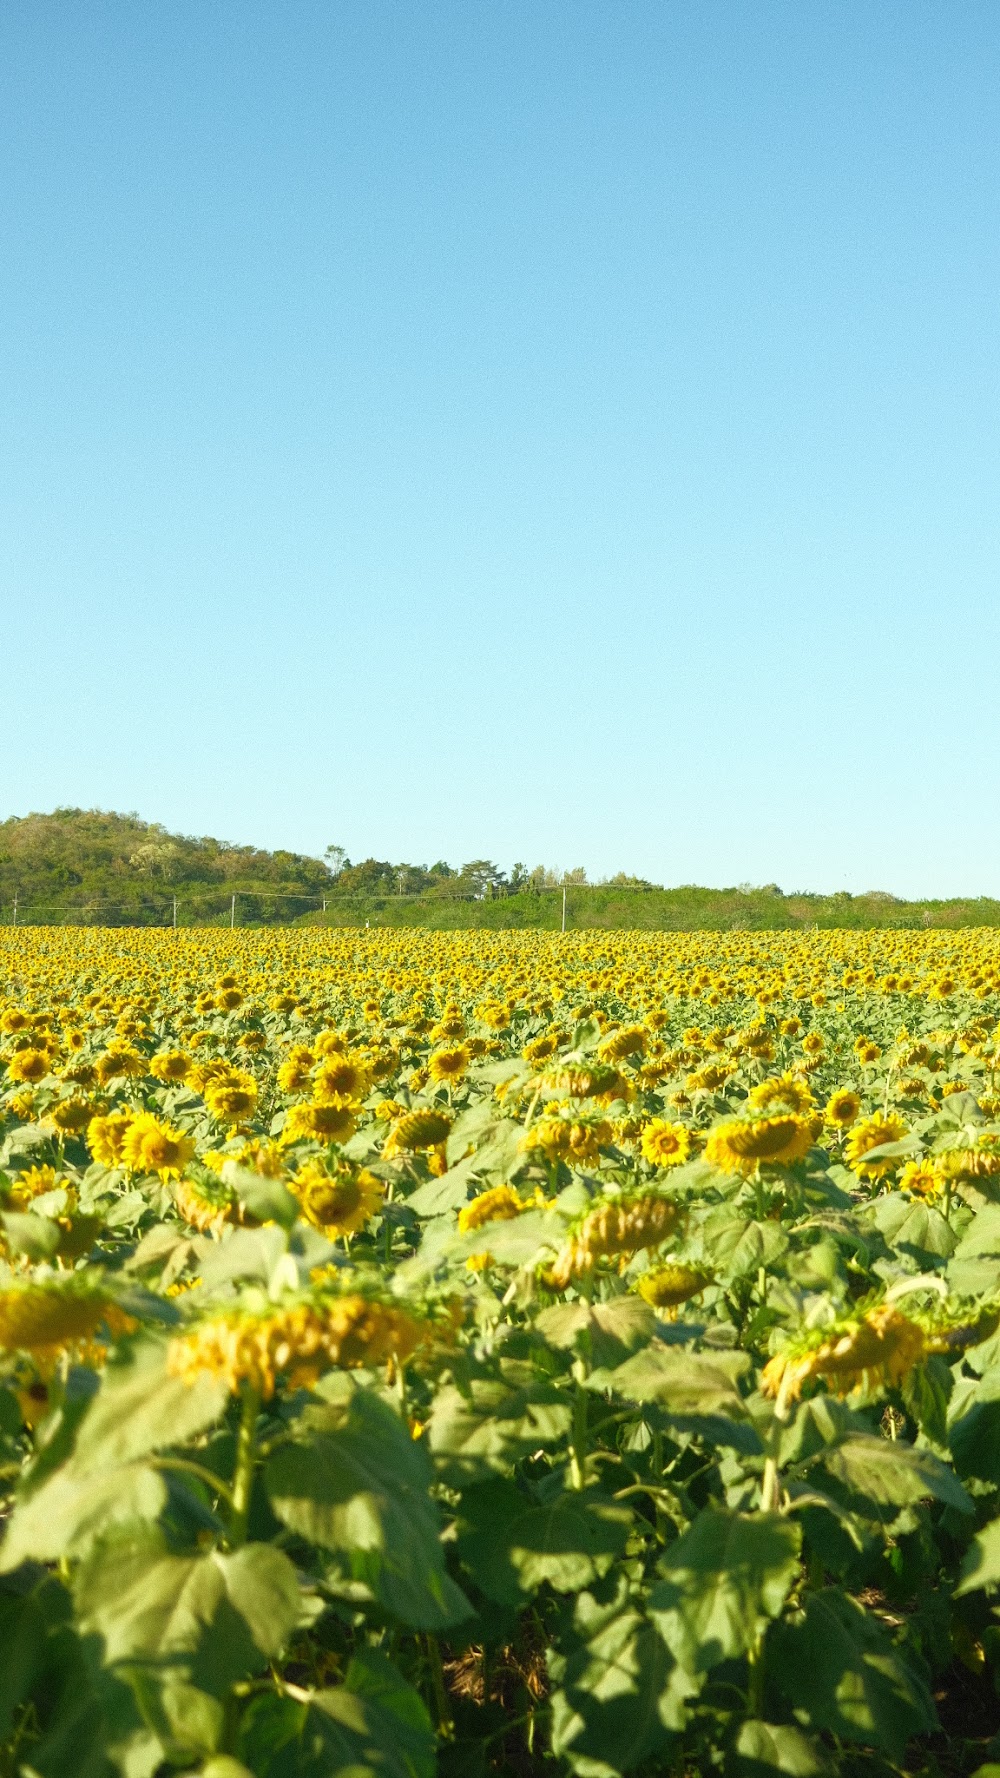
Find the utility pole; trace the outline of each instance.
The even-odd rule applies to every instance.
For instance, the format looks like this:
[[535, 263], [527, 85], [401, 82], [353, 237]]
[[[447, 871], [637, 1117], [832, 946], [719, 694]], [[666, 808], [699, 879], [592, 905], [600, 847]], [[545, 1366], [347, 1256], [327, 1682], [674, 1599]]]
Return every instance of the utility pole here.
[[18, 897], [17, 892], [15, 890], [13, 905], [13, 925], [16, 929], [17, 923]]
[[175, 895], [173, 898], [173, 914], [172, 921], [173, 929], [176, 930], [177, 924], [177, 899]]
[[562, 896], [562, 922], [561, 931], [565, 934], [566, 926], [566, 887], [563, 885]]
[[235, 925], [235, 906], [236, 896], [233, 892], [231, 902], [231, 929], [233, 929]]

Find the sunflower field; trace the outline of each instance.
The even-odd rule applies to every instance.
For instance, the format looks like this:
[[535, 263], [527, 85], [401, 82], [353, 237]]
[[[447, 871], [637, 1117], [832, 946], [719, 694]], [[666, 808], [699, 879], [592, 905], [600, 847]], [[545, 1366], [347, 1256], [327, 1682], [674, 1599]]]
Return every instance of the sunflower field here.
[[28, 929], [3, 933], [0, 992], [0, 1778], [335, 1778], [486, 1778], [486, 1774], [743, 1778], [1000, 1773], [1000, 943], [993, 931], [716, 934]]

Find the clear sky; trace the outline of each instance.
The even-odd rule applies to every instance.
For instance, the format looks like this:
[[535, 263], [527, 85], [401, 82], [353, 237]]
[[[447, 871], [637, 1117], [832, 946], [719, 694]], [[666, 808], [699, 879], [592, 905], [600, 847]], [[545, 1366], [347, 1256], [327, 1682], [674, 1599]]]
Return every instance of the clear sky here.
[[5, 699], [0, 814], [71, 804], [133, 810], [181, 830], [320, 853], [332, 841], [358, 856], [623, 868], [666, 882], [1000, 894], [997, 713], [1000, 420], [998, 406], [1000, 11], [995, 0], [490, 0], [61, 0], [8, 0], [0, 15], [0, 631]]

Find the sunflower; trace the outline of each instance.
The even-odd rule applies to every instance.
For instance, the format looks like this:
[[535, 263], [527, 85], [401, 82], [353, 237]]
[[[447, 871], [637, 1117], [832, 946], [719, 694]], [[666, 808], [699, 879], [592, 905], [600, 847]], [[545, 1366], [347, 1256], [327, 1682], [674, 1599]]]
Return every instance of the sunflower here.
[[932, 1163], [924, 1160], [913, 1160], [904, 1167], [898, 1182], [899, 1189], [925, 1199], [932, 1199], [940, 1195], [943, 1183], [941, 1174]]
[[437, 1083], [451, 1083], [459, 1081], [467, 1071], [471, 1057], [468, 1049], [463, 1043], [449, 1047], [439, 1047], [430, 1054], [428, 1061], [428, 1070], [431, 1080]]
[[860, 1112], [861, 1102], [859, 1095], [848, 1089], [838, 1089], [830, 1096], [824, 1111], [824, 1120], [829, 1126], [845, 1129], [855, 1122]]
[[801, 1114], [808, 1112], [813, 1106], [813, 1096], [806, 1082], [801, 1078], [786, 1072], [782, 1076], [769, 1079], [752, 1088], [747, 1097], [747, 1110], [755, 1114], [771, 1115], [775, 1112], [787, 1112]]
[[328, 1165], [318, 1158], [305, 1162], [289, 1182], [290, 1189], [299, 1202], [306, 1220], [332, 1238], [350, 1235], [359, 1231], [381, 1209], [385, 1191], [384, 1184], [366, 1169], [357, 1171], [345, 1162]]
[[251, 1115], [256, 1107], [258, 1092], [256, 1080], [248, 1073], [238, 1070], [230, 1070], [225, 1077], [211, 1081], [204, 1089], [204, 1100], [207, 1108], [217, 1121], [232, 1126]]
[[815, 1128], [813, 1121], [798, 1114], [791, 1113], [752, 1121], [735, 1119], [716, 1125], [709, 1134], [705, 1151], [705, 1158], [723, 1172], [750, 1174], [762, 1163], [787, 1165], [801, 1159], [809, 1150], [814, 1140]]
[[639, 1279], [636, 1290], [653, 1308], [674, 1308], [698, 1294], [713, 1281], [711, 1273], [700, 1267], [673, 1263], [646, 1272]]
[[689, 1159], [692, 1147], [692, 1134], [686, 1126], [656, 1117], [644, 1126], [641, 1137], [641, 1146], [643, 1158], [653, 1165], [660, 1167], [671, 1167], [683, 1164]]
[[881, 1157], [869, 1162], [864, 1159], [868, 1153], [883, 1146], [900, 1142], [908, 1133], [907, 1125], [893, 1114], [876, 1113], [854, 1125], [845, 1147], [844, 1154], [848, 1164], [859, 1177], [875, 1179], [893, 1171], [898, 1163], [895, 1157]]
[[323, 1061], [314, 1078], [313, 1087], [313, 1096], [316, 1102], [339, 1102], [343, 1100], [361, 1100], [369, 1090], [371, 1079], [370, 1069], [358, 1058], [348, 1055], [332, 1055]]
[[310, 1387], [327, 1368], [372, 1367], [391, 1360], [402, 1362], [433, 1334], [433, 1328], [401, 1309], [355, 1295], [333, 1297], [317, 1291], [294, 1303], [269, 1305], [263, 1310], [234, 1309], [211, 1318], [169, 1343], [168, 1370], [191, 1384], [204, 1374], [222, 1378], [234, 1394], [245, 1381], [270, 1400], [280, 1374], [287, 1377], [289, 1388]]
[[357, 1128], [357, 1106], [349, 1100], [329, 1101], [322, 1103], [311, 1103], [294, 1106], [287, 1114], [280, 1139], [283, 1145], [310, 1138], [323, 1143], [347, 1141]]
[[179, 1176], [194, 1154], [195, 1146], [192, 1138], [160, 1122], [153, 1114], [143, 1113], [133, 1119], [123, 1138], [121, 1153], [122, 1162], [130, 1171], [148, 1174], [157, 1173], [162, 1180]]
[[383, 1151], [384, 1158], [389, 1159], [405, 1154], [436, 1147], [446, 1139], [451, 1128], [451, 1119], [445, 1112], [429, 1109], [418, 1109], [407, 1113], [392, 1124]]
[[87, 1127], [87, 1144], [94, 1160], [100, 1164], [109, 1167], [116, 1167], [122, 1164], [124, 1140], [133, 1120], [133, 1114], [127, 1109], [93, 1117]]
[[7, 1068], [7, 1082], [29, 1085], [37, 1084], [51, 1072], [52, 1060], [47, 1050], [32, 1048], [26, 1048], [16, 1052], [9, 1062]]
[[466, 1233], [492, 1222], [510, 1220], [519, 1216], [529, 1207], [509, 1185], [501, 1185], [481, 1193], [458, 1212], [458, 1228], [460, 1233]]
[[829, 1380], [836, 1394], [845, 1394], [858, 1385], [870, 1388], [879, 1377], [889, 1384], [898, 1384], [925, 1357], [926, 1345], [922, 1328], [892, 1305], [882, 1305], [838, 1322], [830, 1329], [817, 1331], [798, 1342], [792, 1342], [768, 1362], [762, 1374], [761, 1391], [772, 1398], [782, 1389], [786, 1400], [798, 1399], [804, 1382], [816, 1376]]
[[155, 1055], [150, 1061], [149, 1072], [153, 1077], [164, 1083], [173, 1083], [183, 1081], [189, 1072], [191, 1065], [191, 1059], [185, 1052], [178, 1050], [169, 1050]]

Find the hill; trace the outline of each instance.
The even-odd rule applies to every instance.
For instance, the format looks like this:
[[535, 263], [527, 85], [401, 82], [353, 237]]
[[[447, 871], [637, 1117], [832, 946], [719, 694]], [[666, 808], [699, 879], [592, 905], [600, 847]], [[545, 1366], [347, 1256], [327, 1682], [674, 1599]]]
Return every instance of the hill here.
[[550, 872], [516, 865], [508, 876], [489, 860], [476, 860], [457, 869], [441, 861], [429, 867], [368, 859], [352, 865], [340, 848], [331, 847], [324, 859], [176, 834], [134, 815], [65, 808], [0, 822], [0, 924], [18, 924], [186, 925], [228, 923], [235, 913], [236, 923], [410, 926], [445, 929], [478, 927], [560, 929], [566, 887], [566, 927], [662, 930], [768, 930], [806, 928], [908, 928], [1000, 925], [1000, 901], [986, 899], [905, 901], [878, 891], [863, 895], [784, 894], [775, 886], [711, 889], [689, 886], [666, 889], [623, 874], [606, 884], [588, 885], [581, 870], [560, 879]]

